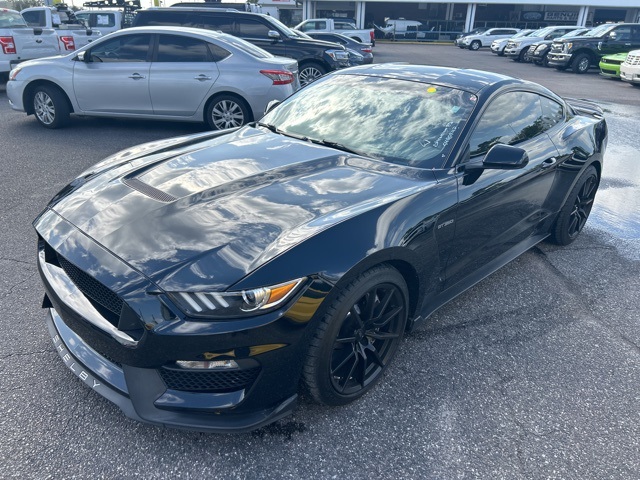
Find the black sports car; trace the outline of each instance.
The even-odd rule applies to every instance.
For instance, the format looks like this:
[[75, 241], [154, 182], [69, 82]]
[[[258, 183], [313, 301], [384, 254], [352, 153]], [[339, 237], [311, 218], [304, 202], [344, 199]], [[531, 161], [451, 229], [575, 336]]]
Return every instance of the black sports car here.
[[481, 71], [391, 64], [367, 66], [336, 72], [303, 89], [269, 111], [261, 121], [233, 131], [198, 134], [137, 146], [109, 157], [69, 183], [34, 222], [39, 238], [39, 268], [46, 291], [47, 324], [55, 346], [66, 365], [88, 386], [115, 403], [131, 418], [157, 424], [219, 432], [251, 430], [291, 413], [301, 387], [321, 404], [347, 404], [371, 389], [391, 362], [404, 334], [452, 298], [547, 237], [561, 245], [574, 241], [588, 218], [600, 179], [608, 130], [600, 108], [585, 101], [565, 101], [537, 84]]

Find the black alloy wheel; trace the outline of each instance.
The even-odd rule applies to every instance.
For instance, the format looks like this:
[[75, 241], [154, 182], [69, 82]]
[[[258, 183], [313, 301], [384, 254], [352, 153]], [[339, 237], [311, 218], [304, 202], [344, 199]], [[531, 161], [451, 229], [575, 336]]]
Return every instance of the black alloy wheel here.
[[586, 223], [592, 208], [595, 197], [598, 187], [598, 176], [595, 168], [591, 165], [583, 173], [571, 191], [564, 206], [561, 210], [552, 231], [551, 240], [555, 243], [561, 245], [568, 245], [574, 241], [582, 230]]
[[329, 308], [319, 327], [311, 345], [304, 369], [304, 381], [313, 398], [320, 403], [330, 405], [341, 405], [349, 403], [363, 395], [375, 385], [391, 361], [401, 342], [407, 321], [408, 309], [408, 296], [406, 284], [401, 274], [392, 267], [383, 265], [364, 272], [344, 288]]

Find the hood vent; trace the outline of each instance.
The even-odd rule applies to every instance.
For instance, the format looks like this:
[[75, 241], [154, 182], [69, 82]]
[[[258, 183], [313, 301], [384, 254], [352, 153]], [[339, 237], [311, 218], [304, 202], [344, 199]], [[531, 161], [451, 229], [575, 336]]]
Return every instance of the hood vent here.
[[162, 191], [148, 184], [143, 182], [137, 178], [132, 177], [130, 178], [125, 178], [121, 181], [129, 187], [153, 199], [166, 203], [170, 203], [178, 199], [172, 195]]

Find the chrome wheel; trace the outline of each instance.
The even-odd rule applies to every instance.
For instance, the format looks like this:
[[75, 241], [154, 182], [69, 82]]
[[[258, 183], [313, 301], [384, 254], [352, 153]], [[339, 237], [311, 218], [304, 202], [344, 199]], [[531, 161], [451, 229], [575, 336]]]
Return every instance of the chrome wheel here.
[[243, 105], [238, 101], [230, 97], [226, 97], [215, 100], [209, 108], [208, 120], [210, 125], [213, 129], [220, 130], [239, 127], [248, 122], [248, 113]]
[[325, 74], [318, 66], [313, 65], [309, 65], [302, 68], [299, 73], [299, 78], [301, 86], [303, 87], [313, 82]]
[[35, 94], [33, 102], [34, 112], [38, 120], [45, 125], [52, 125], [55, 120], [55, 115], [56, 115], [54, 102], [46, 92], [40, 90]]

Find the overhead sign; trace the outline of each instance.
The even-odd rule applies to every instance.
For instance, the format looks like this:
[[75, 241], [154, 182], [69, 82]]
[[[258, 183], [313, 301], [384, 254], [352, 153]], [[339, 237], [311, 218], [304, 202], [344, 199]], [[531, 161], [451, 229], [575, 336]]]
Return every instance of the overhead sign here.
[[570, 22], [576, 22], [578, 19], [578, 12], [564, 11], [547, 11], [544, 15], [544, 20], [547, 21]]

